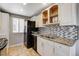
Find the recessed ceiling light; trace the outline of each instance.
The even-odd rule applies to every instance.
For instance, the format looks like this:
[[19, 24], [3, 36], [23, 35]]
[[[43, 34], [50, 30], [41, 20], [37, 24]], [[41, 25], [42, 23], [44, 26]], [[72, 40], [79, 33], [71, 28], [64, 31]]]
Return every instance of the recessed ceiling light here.
[[28, 3], [23, 3], [23, 5], [26, 5]]
[[47, 3], [43, 3], [43, 5], [47, 5]]
[[23, 9], [19, 10], [22, 12], [23, 12]]

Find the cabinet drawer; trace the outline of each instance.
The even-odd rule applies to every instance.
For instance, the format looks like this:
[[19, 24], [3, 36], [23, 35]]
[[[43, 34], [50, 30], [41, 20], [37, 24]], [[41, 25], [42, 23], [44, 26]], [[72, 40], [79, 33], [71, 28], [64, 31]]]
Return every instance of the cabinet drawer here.
[[44, 47], [43, 46], [44, 44], [41, 38], [39, 37], [37, 37], [37, 51], [40, 55], [44, 55], [43, 51], [44, 49], [43, 50]]

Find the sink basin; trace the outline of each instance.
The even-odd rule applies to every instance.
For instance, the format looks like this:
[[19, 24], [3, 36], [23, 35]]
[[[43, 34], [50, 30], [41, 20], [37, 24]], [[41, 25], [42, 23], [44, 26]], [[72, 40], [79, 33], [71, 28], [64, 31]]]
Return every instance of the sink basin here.
[[46, 37], [51, 39], [55, 39], [55, 38], [50, 36], [46, 36]]
[[40, 36], [52, 39], [58, 38], [53, 36], [47, 35], [40, 35]]
[[4, 49], [7, 44], [8, 40], [5, 38], [0, 38], [0, 51], [1, 49], [2, 51], [3, 47]]

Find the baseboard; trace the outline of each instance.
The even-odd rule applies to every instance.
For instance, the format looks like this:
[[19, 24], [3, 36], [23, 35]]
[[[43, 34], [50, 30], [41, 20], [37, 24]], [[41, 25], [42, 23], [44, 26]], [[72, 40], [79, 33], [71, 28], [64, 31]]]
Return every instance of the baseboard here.
[[23, 43], [18, 43], [20, 44], [16, 44], [9, 46], [9, 48], [11, 47], [20, 46], [18, 45], [23, 45]]

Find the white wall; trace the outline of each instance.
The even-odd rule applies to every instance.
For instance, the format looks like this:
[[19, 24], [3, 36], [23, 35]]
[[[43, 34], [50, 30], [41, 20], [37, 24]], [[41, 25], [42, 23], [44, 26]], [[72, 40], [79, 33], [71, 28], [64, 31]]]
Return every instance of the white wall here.
[[12, 17], [17, 17], [27, 19], [24, 17], [14, 15], [10, 15], [10, 34], [9, 32], [10, 35], [9, 46], [11, 46], [24, 43], [24, 33], [13, 33], [12, 30]]
[[9, 42], [9, 46], [17, 45], [18, 44], [22, 44], [24, 40], [24, 34], [22, 33], [11, 33]]
[[[8, 13], [4, 13], [0, 12], [0, 16], [2, 16], [0, 18], [1, 22], [0, 27], [1, 25], [0, 30], [0, 38], [7, 38], [8, 39], [8, 43], [9, 42], [9, 14]], [[9, 43], [7, 45], [6, 47], [7, 49], [6, 53], [8, 53], [8, 49]], [[4, 53], [4, 52], [3, 51], [3, 53]]]
[[1, 22], [0, 26], [1, 24], [0, 33], [0, 38], [3, 37], [7, 38], [8, 40], [9, 38], [9, 14], [5, 13], [1, 13], [0, 16], [1, 14]]

